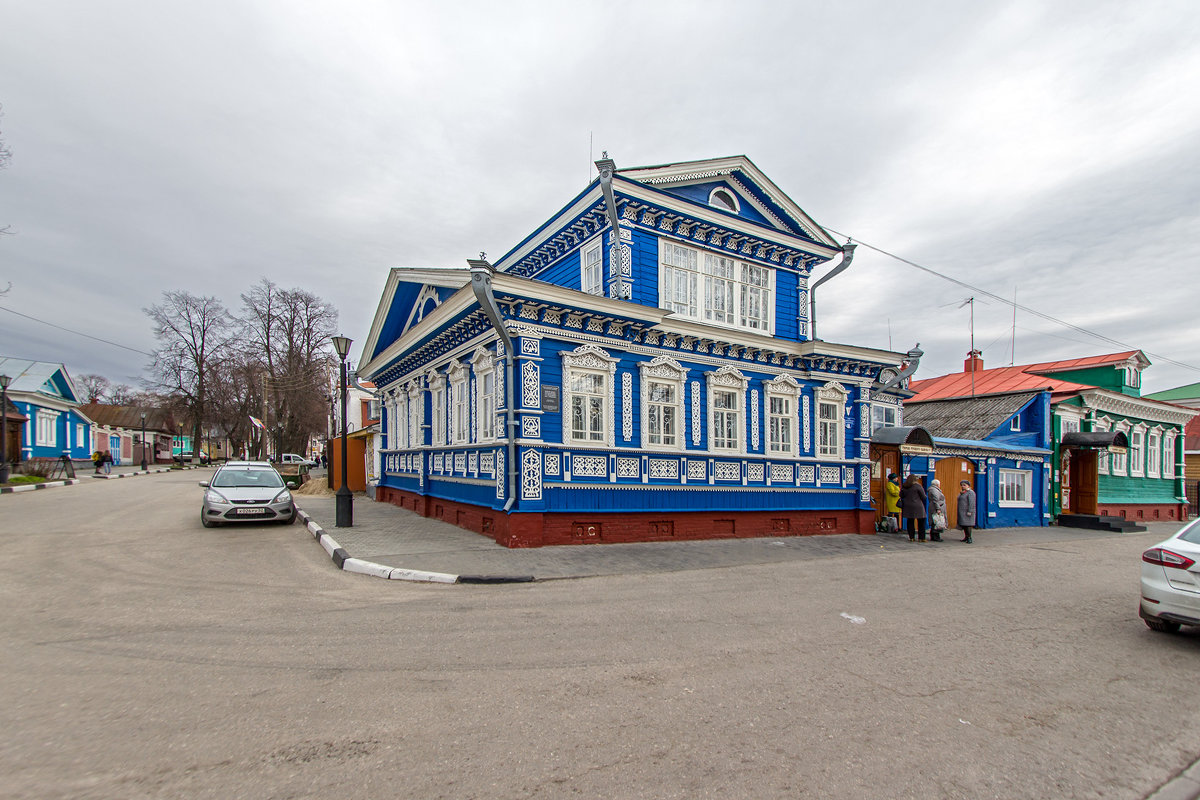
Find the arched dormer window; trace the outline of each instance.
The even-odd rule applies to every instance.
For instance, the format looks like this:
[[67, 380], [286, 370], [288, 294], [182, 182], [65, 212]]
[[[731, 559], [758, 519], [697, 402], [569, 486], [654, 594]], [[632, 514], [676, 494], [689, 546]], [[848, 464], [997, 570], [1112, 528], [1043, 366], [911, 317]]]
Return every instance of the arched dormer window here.
[[735, 194], [727, 188], [721, 187], [717, 187], [712, 190], [709, 195], [708, 204], [712, 207], [737, 213], [740, 211], [740, 204]]

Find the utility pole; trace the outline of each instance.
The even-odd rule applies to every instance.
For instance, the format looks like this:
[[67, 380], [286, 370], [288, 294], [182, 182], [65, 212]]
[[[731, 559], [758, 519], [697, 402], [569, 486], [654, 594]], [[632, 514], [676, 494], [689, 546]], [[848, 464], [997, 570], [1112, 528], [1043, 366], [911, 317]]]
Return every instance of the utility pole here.
[[264, 372], [262, 376], [262, 417], [263, 427], [260, 432], [260, 460], [268, 460], [267, 443], [268, 417], [268, 375]]

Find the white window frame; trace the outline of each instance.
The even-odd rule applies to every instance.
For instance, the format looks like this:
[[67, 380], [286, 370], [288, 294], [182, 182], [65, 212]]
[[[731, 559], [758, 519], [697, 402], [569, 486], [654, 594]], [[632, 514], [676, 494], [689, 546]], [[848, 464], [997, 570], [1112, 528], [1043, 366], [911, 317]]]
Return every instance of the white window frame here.
[[583, 292], [595, 295], [604, 296], [603, 261], [603, 237], [599, 237], [586, 244], [580, 251], [580, 285]]
[[1146, 449], [1146, 427], [1142, 425], [1135, 425], [1129, 435], [1129, 473], [1131, 477], [1140, 477], [1145, 475]]
[[[999, 507], [1032, 508], [1033, 472], [1028, 470], [1000, 468], [997, 472], [997, 503]], [[1009, 497], [1010, 492], [1017, 497]]]
[[[764, 384], [765, 391], [767, 428], [766, 433], [766, 452], [770, 456], [798, 457], [801, 425], [799, 417], [800, 397], [800, 385], [790, 376], [782, 375]], [[782, 422], [788, 422], [790, 443], [786, 444], [780, 441], [777, 432], [783, 428]], [[772, 399], [784, 400], [788, 406], [781, 414], [772, 410]]]
[[[726, 365], [713, 372], [705, 372], [707, 387], [708, 411], [708, 447], [710, 451], [727, 454], [744, 454], [746, 450], [746, 392], [749, 379], [733, 366]], [[736, 439], [731, 446], [717, 447], [717, 420], [718, 414], [716, 402], [718, 392], [731, 393], [733, 398], [733, 407], [722, 411], [720, 416], [724, 417], [727, 413], [733, 416], [733, 432]]]
[[446, 442], [446, 376], [436, 371], [429, 371], [426, 382], [431, 395], [432, 433], [431, 445], [436, 446], [444, 446]]
[[[740, 213], [740, 199], [733, 190], [725, 186], [713, 187], [709, 194], [708, 201], [708, 206], [727, 212]], [[720, 202], [715, 199], [718, 194], [724, 194], [729, 197], [733, 205], [732, 209], [728, 208], [727, 204]]]
[[[562, 365], [562, 443], [600, 448], [604, 447], [613, 448], [615, 439], [614, 408], [615, 373], [617, 360], [598, 346], [588, 344], [560, 354]], [[573, 389], [573, 378], [577, 375], [595, 375], [601, 378], [599, 396], [601, 400], [601, 435], [599, 439], [593, 439], [588, 436], [576, 437], [573, 430], [572, 417], [576, 393]]]
[[1146, 471], [1147, 477], [1156, 478], [1160, 477], [1161, 473], [1162, 451], [1162, 436], [1161, 429], [1155, 428], [1146, 433]]
[[[1109, 474], [1110, 466], [1110, 454], [1107, 449], [1099, 451], [1098, 455], [1097, 464], [1098, 474]], [[1110, 425], [1105, 421], [1096, 420], [1092, 425], [1092, 431], [1097, 432], [1103, 432], [1111, 429]], [[1065, 417], [1059, 430], [1064, 434], [1069, 432], [1065, 426], [1066, 422], [1076, 419], [1073, 417]]]
[[1010, 420], [1009, 428], [1010, 432], [1021, 432], [1021, 423], [1019, 414], [1013, 416]]
[[[1110, 462], [1110, 469], [1112, 475], [1119, 476], [1127, 476], [1129, 472], [1129, 468], [1131, 448], [1127, 448], [1126, 452], [1122, 453], [1111, 453]], [[1111, 429], [1113, 431], [1126, 433], [1127, 437], [1131, 439], [1129, 425], [1122, 423], [1115, 423]]]
[[[814, 412], [816, 420], [816, 454], [818, 458], [840, 460], [844, 458], [845, 450], [844, 407], [849, 392], [837, 382], [830, 382], [816, 391]], [[829, 422], [822, 420], [821, 409], [823, 405], [835, 407], [835, 419]], [[826, 430], [834, 431], [834, 440], [832, 448], [826, 442]]]
[[[873, 403], [871, 406], [871, 430], [872, 434], [881, 428], [898, 426], [900, 418], [899, 413], [899, 407], [894, 405], [882, 403]], [[891, 412], [890, 416], [894, 417], [892, 422], [888, 422], [886, 418], [880, 419], [889, 415], [885, 412]]]
[[[639, 363], [641, 407], [641, 445], [643, 449], [676, 452], [685, 450], [685, 434], [684, 393], [687, 371], [679, 362], [667, 356], [658, 356], [650, 361]], [[673, 413], [675, 425], [673, 442], [654, 442], [651, 437], [651, 430], [656, 411], [662, 416], [668, 411]], [[674, 393], [674, 399], [666, 404], [653, 402], [650, 386], [654, 383], [669, 385]]]
[[36, 445], [40, 447], [58, 447], [58, 440], [57, 421], [61, 413], [45, 409], [38, 409], [36, 416]]
[[447, 395], [450, 428], [449, 435], [451, 444], [464, 444], [469, 442], [470, 431], [469, 426], [468, 367], [460, 361], [452, 364], [448, 373], [448, 379], [449, 391]]
[[[475, 375], [476, 407], [476, 440], [480, 442], [491, 442], [496, 440], [496, 401], [495, 358], [490, 351], [481, 348], [476, 351], [471, 361]], [[489, 390], [488, 385], [489, 381], [491, 385]]]
[[1163, 437], [1162, 478], [1175, 478], [1175, 448], [1176, 434], [1173, 432], [1166, 432]]
[[81, 423], [76, 423], [76, 445], [78, 446], [86, 444], [85, 437], [86, 439], [85, 429], [85, 425]]
[[410, 382], [407, 391], [407, 414], [406, 418], [408, 447], [412, 449], [421, 447], [424, 441], [421, 432], [424, 415], [423, 392], [419, 378]]
[[[739, 258], [735, 253], [703, 250], [666, 238], [659, 238], [659, 307], [672, 311], [678, 316], [721, 327], [773, 335], [775, 323], [776, 271], [773, 267]], [[761, 295], [762, 314], [750, 316], [752, 300], [756, 294]]]

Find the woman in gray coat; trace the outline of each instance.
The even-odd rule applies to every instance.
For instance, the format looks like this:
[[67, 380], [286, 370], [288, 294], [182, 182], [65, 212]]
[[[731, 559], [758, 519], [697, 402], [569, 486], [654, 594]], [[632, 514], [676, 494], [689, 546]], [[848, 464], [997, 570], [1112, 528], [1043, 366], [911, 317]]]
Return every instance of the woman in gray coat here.
[[927, 492], [930, 517], [929, 523], [930, 541], [941, 542], [941, 532], [946, 526], [946, 499], [940, 488], [940, 480], [933, 479]]
[[964, 480], [959, 483], [961, 491], [957, 500], [957, 520], [958, 526], [965, 533], [962, 542], [972, 543], [972, 530], [976, 525], [976, 495], [968, 481]]

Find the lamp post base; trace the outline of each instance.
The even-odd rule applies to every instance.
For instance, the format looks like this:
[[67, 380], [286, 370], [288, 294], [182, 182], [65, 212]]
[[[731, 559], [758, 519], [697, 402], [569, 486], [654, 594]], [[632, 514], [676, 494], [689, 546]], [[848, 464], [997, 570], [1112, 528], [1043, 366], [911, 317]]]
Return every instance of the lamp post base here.
[[7, 483], [9, 479], [10, 475], [10, 469], [7, 463], [2, 464], [4, 465], [0, 465], [0, 484]]
[[335, 527], [353, 527], [353, 494], [347, 487], [343, 486], [336, 492], [335, 519]]

